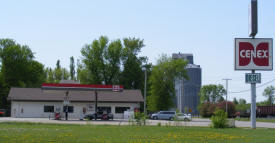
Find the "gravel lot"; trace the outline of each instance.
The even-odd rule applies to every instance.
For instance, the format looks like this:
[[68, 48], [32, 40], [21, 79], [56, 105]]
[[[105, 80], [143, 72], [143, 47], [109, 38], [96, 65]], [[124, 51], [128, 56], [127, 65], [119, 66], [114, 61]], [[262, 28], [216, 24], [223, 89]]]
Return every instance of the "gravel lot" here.
[[[101, 125], [130, 125], [129, 120], [123, 119], [117, 119], [109, 121], [103, 121], [99, 120], [95, 121], [89, 121], [74, 119], [69, 119], [68, 121], [62, 120], [50, 120], [47, 118], [19, 118], [5, 117], [1, 117], [0, 120], [0, 122], [24, 122], [41, 123], [45, 123], [64, 124], [81, 124], [86, 125], [84, 124]], [[148, 120], [146, 121], [148, 125], [156, 125], [160, 123], [163, 127], [164, 125], [168, 125], [175, 126], [173, 125], [187, 126], [209, 126], [211, 122], [209, 121], [211, 120], [207, 119], [193, 118], [192, 121], [186, 122], [181, 121], [181, 122], [172, 121], [160, 120]], [[261, 122], [257, 122], [257, 127], [270, 128], [275, 128], [275, 123], [269, 123]], [[238, 127], [250, 127], [250, 122], [246, 121], [235, 121], [235, 125]]]

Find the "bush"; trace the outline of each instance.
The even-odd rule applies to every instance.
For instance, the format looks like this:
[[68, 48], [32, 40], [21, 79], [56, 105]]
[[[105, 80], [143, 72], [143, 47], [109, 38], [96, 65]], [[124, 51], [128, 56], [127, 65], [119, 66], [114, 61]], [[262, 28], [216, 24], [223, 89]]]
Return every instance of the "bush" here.
[[[218, 103], [214, 103], [206, 102], [204, 103], [199, 106], [200, 115], [203, 117], [209, 117], [213, 116], [215, 111], [218, 109], [223, 110], [225, 113], [226, 107], [226, 101], [223, 101]], [[236, 110], [235, 105], [231, 102], [227, 102], [228, 108], [228, 116], [230, 117], [234, 117], [234, 114], [235, 116]]]
[[212, 127], [217, 128], [224, 128], [228, 127], [227, 120], [227, 116], [226, 112], [223, 112], [225, 111], [218, 109], [220, 110], [217, 110], [211, 118], [212, 123]]
[[135, 112], [134, 116], [135, 114], [135, 120], [137, 125], [141, 126], [142, 125], [146, 125], [146, 115], [143, 114], [145, 113]]
[[157, 126], [161, 126], [161, 123], [159, 122], [158, 121]]
[[216, 108], [216, 104], [210, 103], [211, 102], [206, 102], [202, 104], [201, 104], [199, 108], [200, 114], [202, 117], [211, 117], [213, 115]]
[[[234, 117], [236, 112], [236, 108], [234, 104], [232, 102], [228, 101], [227, 104], [228, 110], [227, 111], [228, 117]], [[223, 101], [217, 104], [217, 108], [222, 110], [225, 111], [226, 111], [226, 101]]]

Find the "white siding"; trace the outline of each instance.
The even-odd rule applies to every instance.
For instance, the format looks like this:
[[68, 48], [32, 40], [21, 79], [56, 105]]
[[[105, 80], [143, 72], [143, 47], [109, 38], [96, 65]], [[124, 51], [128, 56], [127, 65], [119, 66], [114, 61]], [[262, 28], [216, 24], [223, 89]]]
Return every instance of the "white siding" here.
[[[62, 117], [64, 117], [63, 108], [63, 102], [32, 102], [16, 101], [12, 101], [11, 104], [11, 116], [14, 117], [38, 118], [48, 118], [49, 114], [53, 119], [54, 113], [48, 113], [44, 112], [44, 106], [54, 106], [55, 110], [55, 112], [58, 107], [62, 113]], [[86, 108], [87, 110], [86, 114], [90, 113], [94, 113], [95, 111], [94, 112], [95, 103], [81, 102], [73, 102], [68, 106], [72, 106], [75, 108], [74, 109], [73, 113], [69, 113], [68, 116], [70, 118], [78, 119], [82, 116], [84, 115], [83, 112], [83, 108]], [[111, 107], [111, 111], [114, 115], [115, 120], [116, 119], [121, 119], [123, 118], [123, 114], [116, 114], [115, 111], [115, 107], [130, 107], [130, 111], [140, 107], [140, 103], [98, 103], [98, 107], [103, 106]]]

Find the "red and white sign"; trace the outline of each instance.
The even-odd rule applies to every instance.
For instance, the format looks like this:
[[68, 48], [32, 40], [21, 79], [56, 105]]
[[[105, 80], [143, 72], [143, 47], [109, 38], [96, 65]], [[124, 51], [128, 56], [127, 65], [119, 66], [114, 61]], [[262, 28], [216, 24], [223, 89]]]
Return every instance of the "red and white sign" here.
[[114, 92], [116, 92], [120, 91], [120, 85], [113, 85], [113, 87], [112, 87]]
[[253, 39], [249, 38], [236, 38], [235, 41], [235, 70], [273, 70], [273, 44], [272, 46], [273, 39], [271, 38], [257, 38]]

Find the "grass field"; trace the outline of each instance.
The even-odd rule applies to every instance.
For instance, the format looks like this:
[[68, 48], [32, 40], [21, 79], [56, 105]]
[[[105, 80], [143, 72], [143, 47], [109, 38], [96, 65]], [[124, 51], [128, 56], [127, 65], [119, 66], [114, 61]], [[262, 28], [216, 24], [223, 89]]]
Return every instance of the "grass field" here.
[[218, 129], [214, 129], [207, 127], [183, 127], [161, 126], [115, 126], [93, 125], [74, 125], [52, 124], [21, 123], [0, 123], [0, 143], [36, 143], [45, 142], [49, 143], [54, 142], [75, 143], [80, 142], [103, 143], [178, 143], [182, 142], [187, 143], [230, 143], [261, 143], [274, 142], [275, 129], [255, 129], [255, 130], [243, 128]]
[[[259, 122], [266, 122], [275, 123], [275, 119], [261, 118], [257, 118], [256, 121]], [[250, 118], [235, 118], [235, 120], [242, 121], [250, 121]]]

